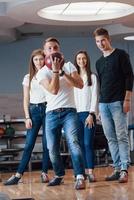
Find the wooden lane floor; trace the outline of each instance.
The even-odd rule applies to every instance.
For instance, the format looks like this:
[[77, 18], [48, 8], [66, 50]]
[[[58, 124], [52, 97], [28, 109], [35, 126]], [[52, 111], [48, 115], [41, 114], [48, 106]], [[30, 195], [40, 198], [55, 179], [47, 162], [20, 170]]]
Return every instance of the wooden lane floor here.
[[[117, 181], [107, 182], [104, 180], [105, 176], [110, 174], [112, 172], [112, 168], [110, 167], [95, 168], [95, 174], [97, 181], [98, 182], [93, 183], [89, 183], [86, 179], [86, 189], [84, 190], [78, 191], [74, 190], [74, 181], [73, 174], [72, 170], [66, 170], [66, 175], [64, 179], [64, 184], [63, 184], [59, 186], [51, 187], [47, 187], [47, 184], [41, 183], [40, 178], [40, 173], [39, 171], [28, 173], [30, 172], [26, 172], [23, 177], [22, 182], [17, 185], [9, 186], [4, 186], [3, 183], [0, 183], [0, 192], [4, 192], [8, 194], [9, 195], [11, 199], [15, 199], [30, 197], [34, 198], [36, 200], [132, 200], [134, 199], [133, 195], [134, 191], [134, 166], [129, 167], [129, 179], [128, 183], [118, 183]], [[5, 173], [6, 174], [2, 174], [2, 181], [3, 181], [10, 177], [11, 174]], [[51, 177], [53, 176], [53, 172], [51, 171], [50, 170], [49, 175]]]

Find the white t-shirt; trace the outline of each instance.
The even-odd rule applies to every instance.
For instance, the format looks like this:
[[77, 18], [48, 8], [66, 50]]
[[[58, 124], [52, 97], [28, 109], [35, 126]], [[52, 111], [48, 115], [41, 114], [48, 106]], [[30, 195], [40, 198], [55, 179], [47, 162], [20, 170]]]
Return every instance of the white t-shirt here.
[[[41, 103], [47, 102], [46, 101], [46, 97], [44, 88], [40, 85], [35, 77], [34, 76], [31, 82], [30, 91], [30, 103], [36, 104]], [[22, 84], [28, 87], [29, 87], [29, 79], [30, 77], [28, 73], [26, 76], [25, 74]]]
[[86, 111], [91, 112], [95, 112], [96, 114], [98, 107], [98, 94], [97, 79], [96, 75], [92, 74], [91, 77], [92, 85], [90, 86], [88, 86], [87, 78], [86, 74], [83, 78], [84, 86], [82, 89], [76, 88], [74, 88], [74, 94], [76, 106], [77, 112], [84, 112]]
[[[74, 86], [70, 86], [68, 82], [65, 80], [64, 76], [60, 77], [59, 78], [60, 84], [60, 88], [57, 94], [55, 95], [51, 93], [46, 90], [46, 97], [47, 105], [46, 112], [59, 108], [75, 108], [74, 96], [73, 87]], [[45, 76], [47, 79], [51, 79], [52, 78], [52, 74], [53, 72], [48, 67], [44, 66], [45, 67], [41, 68], [36, 75], [36, 77], [39, 83], [40, 83], [41, 80], [45, 79]], [[75, 71], [77, 71], [74, 65], [70, 62], [64, 64], [63, 69], [64, 70], [66, 74], [70, 74]]]

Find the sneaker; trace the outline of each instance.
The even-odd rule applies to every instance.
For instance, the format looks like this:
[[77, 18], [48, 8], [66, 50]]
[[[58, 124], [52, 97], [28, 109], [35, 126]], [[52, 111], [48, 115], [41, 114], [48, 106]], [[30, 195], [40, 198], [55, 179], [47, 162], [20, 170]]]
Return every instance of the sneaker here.
[[83, 179], [79, 179], [79, 177], [76, 181], [75, 185], [75, 189], [78, 190], [85, 189], [86, 187], [85, 180]]
[[63, 177], [59, 177], [55, 176], [52, 180], [50, 180], [47, 186], [54, 186], [59, 185], [63, 183]]
[[112, 181], [119, 180], [120, 176], [120, 172], [118, 171], [114, 171], [111, 175], [106, 177], [105, 180], [108, 181]]
[[[84, 174], [83, 177], [84, 175], [84, 180], [86, 180], [88, 176], [88, 174]], [[77, 175], [74, 176], [74, 180], [76, 183], [77, 177]]]
[[48, 174], [47, 174], [43, 172], [41, 175], [41, 182], [44, 183], [48, 183], [49, 181], [49, 179]]
[[91, 182], [96, 182], [96, 180], [94, 174], [88, 174], [87, 177], [90, 183]]
[[128, 181], [128, 172], [124, 170], [122, 170], [120, 174], [119, 183], [127, 183]]
[[4, 182], [4, 185], [17, 185], [19, 181], [21, 178], [17, 177], [14, 175], [12, 176], [8, 179], [8, 180]]

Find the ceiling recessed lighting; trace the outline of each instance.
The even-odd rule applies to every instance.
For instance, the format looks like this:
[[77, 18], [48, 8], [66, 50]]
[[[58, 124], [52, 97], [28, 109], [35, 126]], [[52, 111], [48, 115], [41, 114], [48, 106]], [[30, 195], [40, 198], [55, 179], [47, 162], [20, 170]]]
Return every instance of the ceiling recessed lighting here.
[[134, 40], [134, 35], [133, 36], [129, 36], [123, 38], [126, 40]]
[[43, 18], [51, 19], [51, 20], [70, 21], [95, 21], [104, 20], [113, 19], [121, 17], [134, 13], [134, 6], [128, 5], [130, 4], [111, 2], [100, 1], [96, 2], [87, 2], [69, 3], [56, 5], [44, 8], [38, 11], [38, 15]]

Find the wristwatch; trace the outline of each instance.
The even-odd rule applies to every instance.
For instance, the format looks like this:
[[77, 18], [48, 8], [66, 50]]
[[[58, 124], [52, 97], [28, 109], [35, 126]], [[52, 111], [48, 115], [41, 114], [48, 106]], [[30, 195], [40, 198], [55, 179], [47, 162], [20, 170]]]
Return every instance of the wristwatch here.
[[62, 76], [66, 73], [62, 70], [60, 74], [60, 76]]
[[92, 112], [88, 114], [91, 115], [93, 118], [95, 115], [96, 114]]

